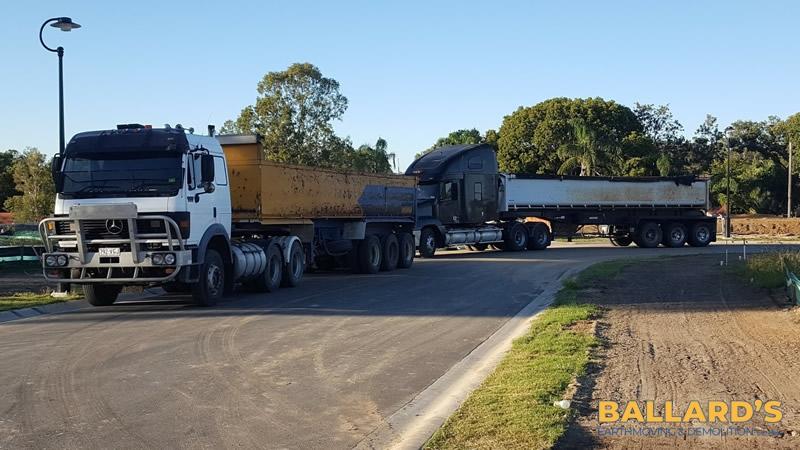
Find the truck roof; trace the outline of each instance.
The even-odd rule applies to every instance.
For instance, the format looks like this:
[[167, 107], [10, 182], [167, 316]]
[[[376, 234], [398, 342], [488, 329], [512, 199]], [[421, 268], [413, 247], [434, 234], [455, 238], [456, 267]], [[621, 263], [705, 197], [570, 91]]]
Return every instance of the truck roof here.
[[407, 169], [405, 174], [419, 177], [421, 182], [431, 181], [440, 177], [448, 168], [451, 162], [473, 151], [487, 148], [493, 150], [490, 144], [463, 144], [436, 148], [425, 154], [413, 162]]

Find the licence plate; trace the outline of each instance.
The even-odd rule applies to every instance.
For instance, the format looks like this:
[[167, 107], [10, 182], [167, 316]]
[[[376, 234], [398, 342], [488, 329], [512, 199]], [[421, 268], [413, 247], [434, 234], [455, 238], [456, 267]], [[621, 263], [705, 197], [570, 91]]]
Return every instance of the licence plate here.
[[116, 257], [120, 256], [120, 248], [101, 248], [103, 247], [99, 248], [99, 255], [103, 257]]

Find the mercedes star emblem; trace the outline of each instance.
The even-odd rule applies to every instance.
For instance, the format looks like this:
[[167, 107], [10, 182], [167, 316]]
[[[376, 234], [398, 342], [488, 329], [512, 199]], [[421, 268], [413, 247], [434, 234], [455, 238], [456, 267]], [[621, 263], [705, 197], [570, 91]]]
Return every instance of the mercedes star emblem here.
[[114, 219], [106, 220], [105, 225], [108, 232], [115, 235], [119, 234], [123, 228], [123, 224], [120, 220]]

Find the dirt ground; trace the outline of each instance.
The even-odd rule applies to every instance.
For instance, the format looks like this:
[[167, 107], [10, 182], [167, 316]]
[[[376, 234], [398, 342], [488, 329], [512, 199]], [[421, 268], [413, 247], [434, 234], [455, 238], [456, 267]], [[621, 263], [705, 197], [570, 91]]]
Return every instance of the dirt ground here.
[[[588, 295], [606, 311], [596, 327], [604, 343], [584, 380], [580, 383], [573, 402], [578, 412], [558, 448], [799, 448], [800, 442], [800, 313], [786, 305], [781, 292], [771, 294], [741, 282], [731, 271], [720, 267], [718, 256], [671, 258], [628, 266], [615, 280], [606, 280]], [[699, 423], [670, 425], [675, 434], [670, 436], [626, 435], [610, 436], [610, 427], [643, 428], [636, 422], [599, 425], [597, 408], [600, 399], [620, 402], [638, 401], [644, 413], [644, 400], [655, 400], [657, 414], [664, 416], [664, 401], [672, 401], [679, 415], [693, 399], [704, 405], [711, 400], [780, 401], [783, 420], [774, 424], [765, 424], [762, 414], [756, 413], [753, 420], [736, 425], [741, 428], [724, 436], [699, 433], [696, 428], [726, 429], [734, 424]], [[773, 433], [769, 436], [743, 435], [747, 430]], [[654, 429], [668, 427], [662, 424], [650, 424], [643, 427]]]
[[[774, 237], [789, 236], [800, 236], [800, 218], [791, 218], [770, 216], [744, 215], [736, 215], [731, 218], [732, 232], [735, 235], [758, 236], [770, 236]], [[721, 233], [723, 229], [723, 221], [718, 221], [718, 231]]]

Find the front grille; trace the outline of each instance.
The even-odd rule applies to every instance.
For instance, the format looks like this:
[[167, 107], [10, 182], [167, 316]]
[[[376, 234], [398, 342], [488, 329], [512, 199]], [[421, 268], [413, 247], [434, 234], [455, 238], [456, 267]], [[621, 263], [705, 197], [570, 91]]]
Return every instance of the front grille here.
[[55, 222], [56, 234], [61, 235], [72, 235], [76, 232], [70, 228], [72, 223], [73, 222], [59, 220]]
[[[81, 227], [83, 232], [84, 238], [88, 240], [97, 239], [129, 239], [128, 221], [118, 219], [113, 221], [110, 219], [108, 220], [81, 220]], [[119, 227], [118, 233], [114, 227], [115, 226]]]

